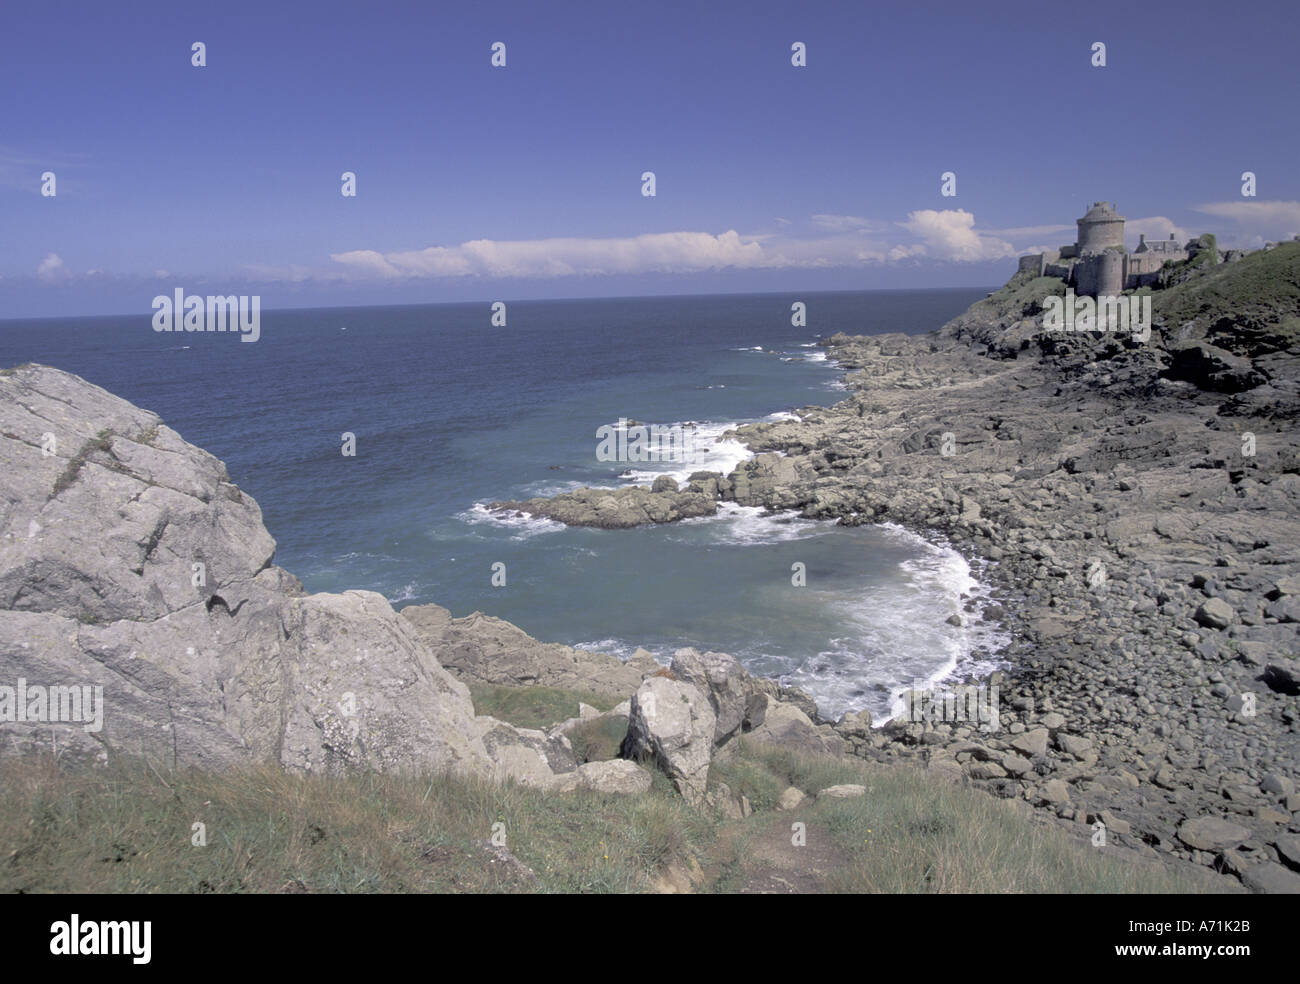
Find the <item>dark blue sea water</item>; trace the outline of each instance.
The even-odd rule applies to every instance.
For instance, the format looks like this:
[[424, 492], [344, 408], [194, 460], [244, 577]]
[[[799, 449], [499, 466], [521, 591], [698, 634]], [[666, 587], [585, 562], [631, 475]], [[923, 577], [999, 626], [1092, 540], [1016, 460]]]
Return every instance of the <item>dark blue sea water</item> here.
[[[376, 590], [398, 606], [435, 601], [460, 616], [478, 610], [510, 620], [537, 637], [625, 655], [640, 645], [666, 660], [682, 644], [734, 653], [757, 672], [782, 676], [814, 693], [826, 714], [867, 706], [879, 717], [889, 710], [893, 691], [977, 661], [993, 641], [943, 623], [976, 582], [958, 554], [891, 527], [844, 528], [732, 507], [717, 518], [627, 531], [572, 530], [544, 521], [495, 519], [481, 504], [577, 487], [651, 480], [657, 471], [728, 470], [748, 452], [717, 437], [729, 426], [839, 399], [840, 373], [812, 343], [835, 332], [929, 331], [966, 308], [982, 291], [944, 290], [510, 302], [506, 327], [492, 327], [489, 303], [262, 312], [261, 339], [250, 345], [236, 335], [155, 333], [149, 316], [0, 322], [0, 366], [36, 361], [71, 371], [163, 417], [184, 438], [225, 460], [233, 480], [257, 499], [278, 546], [277, 560], [313, 591]], [[662, 425], [690, 422], [705, 460], [690, 465], [630, 465], [596, 460], [597, 428], [621, 418]], [[808, 303], [808, 327], [791, 327], [790, 306], [797, 299]], [[343, 432], [356, 434], [356, 457], [341, 455]], [[790, 583], [795, 562], [806, 564], [807, 586]], [[491, 584], [495, 563], [505, 564], [505, 586]]]

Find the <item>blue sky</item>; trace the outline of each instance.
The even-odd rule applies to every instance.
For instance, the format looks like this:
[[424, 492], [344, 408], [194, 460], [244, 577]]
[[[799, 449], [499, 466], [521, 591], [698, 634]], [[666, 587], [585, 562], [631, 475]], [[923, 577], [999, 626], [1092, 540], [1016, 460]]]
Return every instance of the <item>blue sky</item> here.
[[[267, 307], [667, 293], [998, 285], [1010, 275], [1016, 254], [1074, 241], [1074, 222], [1093, 199], [1116, 201], [1130, 236], [1216, 232], [1227, 244], [1254, 245], [1300, 232], [1300, 157], [1295, 50], [1300, 7], [1291, 0], [1256, 3], [1086, 3], [1074, 18], [1060, 5], [1035, 3], [532, 3], [244, 3], [13, 4], [5, 11], [0, 56], [0, 318], [149, 311], [153, 296], [171, 291], [259, 293]], [[1241, 197], [1241, 173], [1256, 172], [1258, 197]], [[357, 197], [340, 195], [342, 171], [357, 173]], [[492, 68], [490, 45], [506, 43], [506, 67]], [[956, 173], [956, 197], [940, 195], [942, 172]], [[792, 43], [807, 45], [807, 67], [791, 66]], [[42, 172], [56, 173], [56, 197], [41, 196]], [[206, 44], [207, 66], [191, 66], [192, 42]], [[1094, 41], [1107, 44], [1105, 68], [1090, 65]], [[656, 197], [641, 195], [641, 174], [656, 173]]]

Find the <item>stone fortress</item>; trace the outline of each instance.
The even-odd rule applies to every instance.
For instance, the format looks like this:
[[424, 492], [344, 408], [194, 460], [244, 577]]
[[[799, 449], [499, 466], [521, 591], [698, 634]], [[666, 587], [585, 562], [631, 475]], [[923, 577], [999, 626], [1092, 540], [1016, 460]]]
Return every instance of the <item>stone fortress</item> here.
[[1092, 297], [1118, 295], [1124, 290], [1156, 283], [1160, 269], [1166, 262], [1186, 260], [1201, 247], [1198, 239], [1179, 246], [1171, 232], [1169, 239], [1150, 242], [1143, 235], [1136, 250], [1130, 254], [1124, 244], [1124, 218], [1115, 211], [1114, 203], [1095, 202], [1082, 218], [1077, 220], [1078, 234], [1077, 242], [1054, 251], [1024, 256], [1019, 260], [1019, 271], [1032, 271], [1037, 276], [1061, 277], [1079, 295]]

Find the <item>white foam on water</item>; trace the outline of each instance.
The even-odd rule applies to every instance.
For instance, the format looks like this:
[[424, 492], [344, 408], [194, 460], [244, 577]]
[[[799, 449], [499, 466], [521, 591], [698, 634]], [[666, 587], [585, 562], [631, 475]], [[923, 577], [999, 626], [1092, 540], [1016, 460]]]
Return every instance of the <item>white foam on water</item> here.
[[[669, 461], [659, 462], [633, 463], [619, 477], [628, 483], [648, 485], [661, 475], [670, 475], [682, 485], [692, 473], [700, 471], [714, 471], [726, 476], [755, 455], [745, 444], [733, 438], [724, 439], [722, 435], [752, 421], [705, 422], [685, 421], [665, 426], [682, 428], [686, 435], [690, 452], [682, 462]], [[802, 419], [798, 414], [788, 411], [777, 411], [761, 419], [768, 422], [797, 421]]]
[[716, 543], [748, 546], [780, 543], [826, 533], [834, 524], [829, 521], [803, 519], [794, 512], [768, 513], [760, 506], [744, 506], [731, 502], [720, 502], [716, 515], [682, 520], [677, 525], [703, 528]]
[[457, 514], [457, 518], [470, 525], [490, 525], [510, 529], [515, 532], [514, 539], [526, 539], [540, 534], [556, 532], [566, 529], [564, 523], [511, 510], [507, 511], [494, 511], [489, 509], [486, 503], [475, 503], [472, 507]]
[[[877, 728], [907, 710], [902, 696], [919, 681], [926, 688], [950, 679], [984, 675], [1004, 665], [992, 655], [1010, 640], [996, 628], [979, 622], [980, 609], [988, 602], [988, 589], [976, 576], [961, 553], [944, 543], [935, 543], [893, 524], [880, 524], [885, 535], [904, 540], [909, 548], [921, 550], [921, 556], [899, 563], [901, 577], [873, 587], [855, 599], [826, 599], [841, 623], [853, 627], [849, 634], [830, 640], [830, 646], [782, 678], [804, 689], [814, 697], [823, 716], [836, 719], [847, 711], [870, 707]], [[953, 614], [965, 614], [967, 624], [959, 627], [945, 622]], [[976, 610], [965, 612], [966, 598], [976, 598]]]
[[523, 487], [520, 494], [517, 498], [524, 499], [542, 497], [551, 497], [573, 491], [580, 488], [588, 487], [590, 483], [573, 480], [559, 482], [542, 480]]
[[625, 662], [632, 657], [639, 647], [621, 640], [612, 638], [602, 639], [575, 643], [572, 647], [584, 651], [612, 655]]
[[415, 599], [419, 596], [416, 586], [412, 583], [408, 583], [402, 587], [399, 594], [387, 599], [391, 605], [395, 605], [405, 601], [410, 601]]
[[726, 475], [754, 455], [744, 444], [733, 438], [723, 439], [722, 434], [741, 425], [736, 422], [701, 422], [687, 421], [665, 426], [681, 428], [686, 441], [686, 452], [681, 460], [668, 460], [656, 462], [629, 462], [627, 471], [620, 476], [632, 484], [652, 484], [655, 479], [664, 475], [672, 476], [679, 484], [685, 483], [691, 474], [700, 471], [715, 471]]

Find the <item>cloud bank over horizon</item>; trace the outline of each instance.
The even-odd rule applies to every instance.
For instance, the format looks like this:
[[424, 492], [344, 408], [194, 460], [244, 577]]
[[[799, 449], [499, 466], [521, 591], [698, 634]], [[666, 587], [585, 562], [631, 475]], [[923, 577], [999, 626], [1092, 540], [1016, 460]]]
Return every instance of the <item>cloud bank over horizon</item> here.
[[[1051, 250], [1074, 240], [1075, 223], [992, 229], [978, 228], [974, 212], [960, 209], [913, 209], [904, 220], [891, 221], [847, 214], [815, 213], [800, 221], [773, 216], [769, 230], [742, 233], [733, 228], [719, 233], [689, 230], [609, 237], [562, 236], [519, 240], [473, 239], [453, 245], [431, 245], [420, 249], [390, 250], [368, 247], [331, 252], [318, 263], [280, 265], [251, 262], [223, 271], [108, 272], [103, 261], [78, 270], [53, 249], [34, 261], [29, 275], [0, 279], [25, 280], [46, 290], [91, 283], [189, 280], [196, 284], [280, 284], [294, 286], [374, 286], [426, 282], [543, 282], [577, 278], [625, 278], [649, 275], [688, 276], [705, 273], [788, 272], [866, 269], [950, 270], [1012, 261], [1020, 255]], [[1221, 201], [1193, 206], [1189, 211], [1219, 219], [1209, 230], [1162, 215], [1126, 219], [1126, 239], [1135, 246], [1139, 237], [1185, 241], [1204, 231], [1216, 231], [1222, 248], [1254, 248], [1300, 234], [1300, 201]]]
[[973, 263], [1014, 258], [1020, 251], [1010, 241], [975, 228], [975, 215], [965, 210], [923, 210], [910, 211], [906, 220], [892, 223], [852, 215], [814, 214], [797, 231], [789, 219], [774, 219], [779, 231], [742, 235], [733, 228], [719, 234], [695, 231], [644, 234], [630, 237], [590, 238], [563, 237], [516, 241], [474, 240], [454, 246], [431, 246], [420, 250], [390, 251], [359, 249], [330, 254], [330, 258], [352, 277], [385, 279], [471, 277], [508, 279], [655, 273], [678, 274], [720, 270], [821, 269], [930, 260], [959, 263]]

